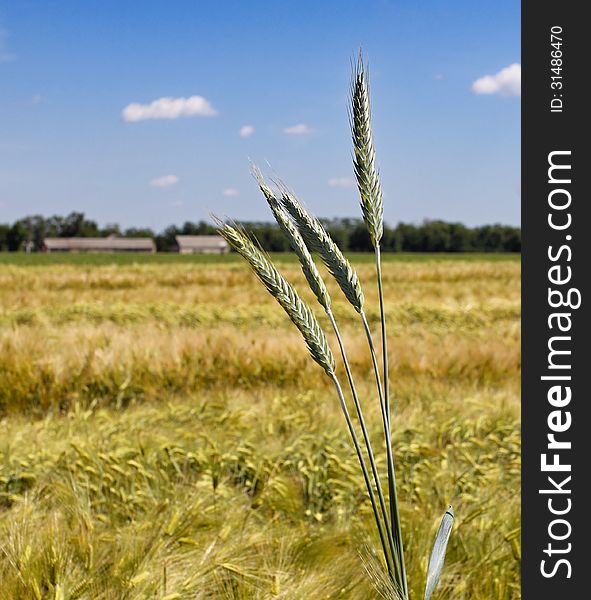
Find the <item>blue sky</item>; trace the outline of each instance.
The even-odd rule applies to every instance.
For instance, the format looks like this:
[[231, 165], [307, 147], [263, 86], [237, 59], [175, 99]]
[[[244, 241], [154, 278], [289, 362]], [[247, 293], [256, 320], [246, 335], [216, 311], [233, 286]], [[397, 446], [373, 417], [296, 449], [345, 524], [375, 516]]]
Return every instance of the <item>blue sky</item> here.
[[207, 218], [210, 212], [239, 219], [268, 220], [268, 213], [249, 171], [249, 158], [270, 173], [266, 162], [319, 216], [360, 216], [353, 179], [347, 104], [351, 60], [361, 44], [369, 63], [377, 160], [381, 170], [387, 223], [439, 218], [473, 225], [494, 222], [520, 224], [520, 5], [519, 1], [417, 0], [228, 2], [123, 0], [0, 1], [0, 223], [31, 214], [64, 214], [76, 209], [99, 221], [162, 228], [168, 224]]

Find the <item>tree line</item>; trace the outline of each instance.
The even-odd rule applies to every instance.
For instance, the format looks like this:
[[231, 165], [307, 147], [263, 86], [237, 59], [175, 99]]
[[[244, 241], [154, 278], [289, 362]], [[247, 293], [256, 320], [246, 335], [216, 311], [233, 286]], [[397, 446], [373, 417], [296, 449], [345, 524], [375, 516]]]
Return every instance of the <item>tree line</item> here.
[[[217, 233], [215, 227], [204, 221], [186, 222], [181, 226], [172, 225], [158, 233], [148, 228], [133, 228], [122, 229], [116, 224], [108, 224], [102, 227], [78, 211], [65, 216], [53, 216], [48, 218], [38, 215], [26, 217], [11, 224], [0, 224], [0, 251], [22, 251], [27, 248], [33, 251], [41, 251], [44, 237], [107, 237], [111, 235], [123, 237], [149, 237], [154, 239], [158, 250], [163, 252], [176, 250], [175, 235], [208, 235]], [[384, 226], [382, 249], [386, 252], [521, 252], [521, 231], [518, 227], [496, 224], [473, 227], [468, 227], [462, 224], [437, 220], [426, 220], [419, 224], [400, 223], [395, 227]], [[362, 219], [343, 218], [322, 220], [325, 226], [335, 241], [343, 251], [372, 251], [371, 241]], [[275, 224], [266, 222], [243, 222], [243, 226], [254, 235], [264, 249], [273, 252], [290, 251], [288, 242]]]

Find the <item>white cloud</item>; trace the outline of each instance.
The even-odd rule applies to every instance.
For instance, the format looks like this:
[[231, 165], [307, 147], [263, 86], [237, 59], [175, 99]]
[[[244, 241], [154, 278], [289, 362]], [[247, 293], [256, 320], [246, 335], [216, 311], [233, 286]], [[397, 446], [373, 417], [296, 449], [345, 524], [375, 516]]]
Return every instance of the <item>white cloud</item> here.
[[354, 183], [353, 179], [345, 177], [336, 177], [328, 179], [328, 184], [330, 187], [341, 188], [349, 188], [353, 187]]
[[254, 133], [255, 129], [253, 126], [249, 125], [244, 125], [239, 131], [239, 135], [244, 138], [249, 137]]
[[184, 202], [181, 200], [175, 200], [170, 203], [170, 207], [171, 206], [176, 208], [181, 207], [184, 205]]
[[163, 188], [169, 187], [178, 183], [179, 179], [176, 175], [166, 175], [155, 178], [150, 181], [150, 184], [152, 187]]
[[37, 105], [45, 103], [47, 101], [47, 97], [37, 94], [32, 97], [30, 101], [31, 105]]
[[480, 78], [475, 81], [472, 86], [473, 92], [477, 94], [498, 94], [504, 96], [521, 96], [521, 64], [515, 63], [502, 69], [494, 75], [488, 75]]
[[218, 113], [206, 99], [200, 96], [192, 96], [187, 98], [178, 98], [166, 97], [160, 98], [148, 104], [131, 103], [124, 108], [122, 112], [123, 119], [127, 122], [136, 122], [151, 119], [177, 119], [183, 117], [212, 117], [217, 115]]
[[237, 189], [233, 188], [227, 188], [222, 191], [224, 196], [229, 197], [235, 197], [239, 196], [239, 192]]
[[311, 134], [314, 130], [306, 124], [301, 123], [286, 128], [283, 130], [285, 134], [292, 135], [306, 135]]

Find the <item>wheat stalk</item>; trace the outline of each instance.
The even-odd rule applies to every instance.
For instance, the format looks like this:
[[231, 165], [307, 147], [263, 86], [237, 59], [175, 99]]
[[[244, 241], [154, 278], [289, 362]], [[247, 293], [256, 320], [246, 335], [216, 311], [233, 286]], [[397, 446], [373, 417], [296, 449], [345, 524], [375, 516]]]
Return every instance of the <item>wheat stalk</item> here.
[[[389, 579], [384, 592], [393, 598], [409, 600], [403, 544], [398, 504], [391, 433], [388, 372], [388, 352], [381, 266], [380, 243], [383, 233], [383, 204], [379, 175], [376, 168], [371, 122], [371, 113], [366, 73], [361, 54], [352, 73], [350, 118], [354, 151], [354, 168], [359, 190], [363, 217], [375, 251], [381, 321], [383, 383], [371, 333], [364, 309], [364, 297], [357, 274], [319, 220], [308, 212], [294, 194], [279, 181], [280, 199], [272, 191], [257, 168], [253, 166], [253, 173], [280, 228], [286, 236], [297, 255], [309, 286], [325, 310], [336, 336], [347, 375], [375, 484], [381, 513], [355, 428], [348, 410], [346, 399], [335, 371], [335, 361], [325, 336], [309, 306], [302, 301], [295, 290], [278, 271], [269, 259], [242, 230], [218, 221], [220, 233], [238, 253], [246, 259], [258, 277], [286, 311], [303, 335], [311, 355], [333, 381], [359, 461], [382, 545]], [[388, 514], [374, 454], [342, 339], [331, 309], [331, 298], [314, 262], [311, 251], [319, 255], [349, 301], [359, 313], [368, 343], [381, 410], [387, 456], [388, 484], [390, 510]], [[426, 598], [433, 592], [440, 576], [453, 516], [451, 508], [442, 521], [430, 560]]]
[[[354, 270], [318, 219], [307, 211], [298, 199], [283, 183], [279, 182], [282, 195], [282, 203], [296, 223], [307, 245], [318, 253], [346, 296], [359, 313], [365, 330], [373, 365], [381, 411], [384, 431], [384, 438], [387, 454], [389, 500], [390, 504], [390, 519], [384, 516], [388, 529], [391, 551], [394, 558], [394, 571], [393, 576], [398, 586], [407, 594], [407, 585], [402, 536], [398, 505], [388, 402], [382, 383], [370, 329], [363, 308], [363, 296], [357, 275]], [[361, 410], [340, 336], [333, 316], [329, 311], [329, 318], [333, 324], [341, 350], [367, 447], [370, 446]], [[385, 332], [385, 317], [382, 304], [382, 314], [383, 350], [387, 356]], [[387, 382], [387, 357], [384, 361], [384, 374]], [[373, 451], [369, 449], [370, 461], [373, 462]], [[373, 479], [379, 480], [376, 472]], [[379, 266], [379, 253], [377, 258]]]
[[386, 325], [381, 267], [380, 242], [383, 232], [383, 204], [381, 187], [377, 170], [375, 166], [375, 154], [373, 139], [370, 98], [365, 68], [362, 56], [360, 52], [353, 74], [351, 93], [350, 121], [352, 133], [354, 160], [354, 169], [358, 185], [363, 216], [375, 250], [377, 276], [381, 318], [381, 326], [384, 390], [387, 418], [390, 423], [389, 385], [388, 378], [388, 359]]
[[[393, 563], [396, 558], [392, 533], [388, 523], [384, 500], [376, 464], [356, 392], [353, 385], [348, 364], [344, 355], [348, 377], [352, 387], [358, 416], [360, 420], [372, 470], [376, 484], [385, 525], [381, 522], [373, 487], [355, 428], [350, 416], [340, 383], [335, 373], [335, 361], [323, 331], [309, 306], [303, 302], [293, 287], [279, 272], [268, 257], [260, 250], [255, 245], [244, 232], [215, 218], [218, 225], [218, 231], [236, 252], [246, 259], [252, 269], [271, 294], [275, 297], [302, 334], [312, 357], [325, 371], [334, 383], [340, 403], [358, 458], [372, 507], [389, 572], [399, 567]], [[329, 307], [327, 311], [334, 326], [342, 349], [342, 342]]]
[[330, 377], [335, 373], [335, 360], [325, 335], [310, 307], [302, 300], [295, 289], [279, 272], [267, 256], [240, 230], [218, 220], [219, 232], [235, 251], [247, 261], [251, 268], [267, 289], [276, 299], [302, 334], [312, 358], [322, 367]]
[[396, 549], [396, 545], [387, 512], [379, 475], [372, 446], [363, 413], [341, 335], [335, 319], [331, 309], [330, 298], [324, 282], [300, 233], [278, 201], [270, 187], [266, 184], [260, 171], [253, 164], [252, 171], [280, 227], [290, 242], [300, 261], [302, 269], [311, 288], [315, 293], [319, 302], [324, 308], [335, 333], [352, 394], [356, 411], [360, 424], [372, 471], [378, 494], [378, 498], [386, 529], [389, 546], [389, 551], [398, 564], [399, 553]]
[[371, 354], [381, 405], [387, 452], [389, 493], [391, 510], [391, 519], [394, 529], [400, 569], [401, 586], [406, 596], [408, 596], [403, 544], [396, 488], [396, 482], [391, 437], [391, 423], [389, 393], [389, 375], [387, 333], [382, 280], [380, 242], [383, 232], [383, 202], [379, 175], [375, 166], [375, 154], [371, 121], [371, 108], [365, 68], [362, 56], [360, 52], [353, 74], [351, 93], [350, 121], [352, 133], [355, 175], [357, 180], [363, 217], [374, 247], [381, 321], [382, 360], [383, 368], [383, 388], [380, 379], [379, 369], [368, 324], [363, 311], [361, 315]]

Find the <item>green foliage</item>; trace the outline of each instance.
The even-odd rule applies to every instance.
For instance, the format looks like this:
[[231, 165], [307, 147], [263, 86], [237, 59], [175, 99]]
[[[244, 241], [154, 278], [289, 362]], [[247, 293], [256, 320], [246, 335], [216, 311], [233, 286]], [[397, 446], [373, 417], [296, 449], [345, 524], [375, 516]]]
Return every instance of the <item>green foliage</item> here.
[[[519, 228], [497, 224], [471, 228], [459, 223], [450, 223], [442, 221], [425, 221], [420, 225], [400, 223], [393, 228], [384, 223], [381, 247], [383, 252], [446, 252], [450, 253], [471, 252], [507, 252], [516, 253], [521, 251], [521, 232]], [[104, 237], [113, 233], [127, 237], [154, 237], [159, 252], [170, 252], [176, 248], [175, 235], [210, 235], [216, 232], [214, 225], [201, 221], [196, 223], [186, 222], [180, 227], [172, 225], [157, 234], [152, 229], [133, 227], [121, 232], [118, 225], [114, 224], [101, 228], [93, 221], [87, 220], [82, 213], [73, 213], [65, 218], [56, 216], [46, 219], [38, 215], [22, 219], [11, 225], [0, 225], [0, 252], [23, 250], [26, 241], [33, 241], [35, 250], [40, 250], [43, 237]], [[350, 218], [336, 219], [321, 219], [322, 223], [341, 250], [353, 252], [371, 252], [373, 248], [369, 234], [363, 220]], [[290, 252], [289, 242], [276, 224], [263, 222], [242, 222], [238, 223], [253, 233], [263, 249], [269, 252]]]
[[10, 226], [2, 224], [0, 224], [0, 252], [8, 251], [8, 235], [10, 230]]

